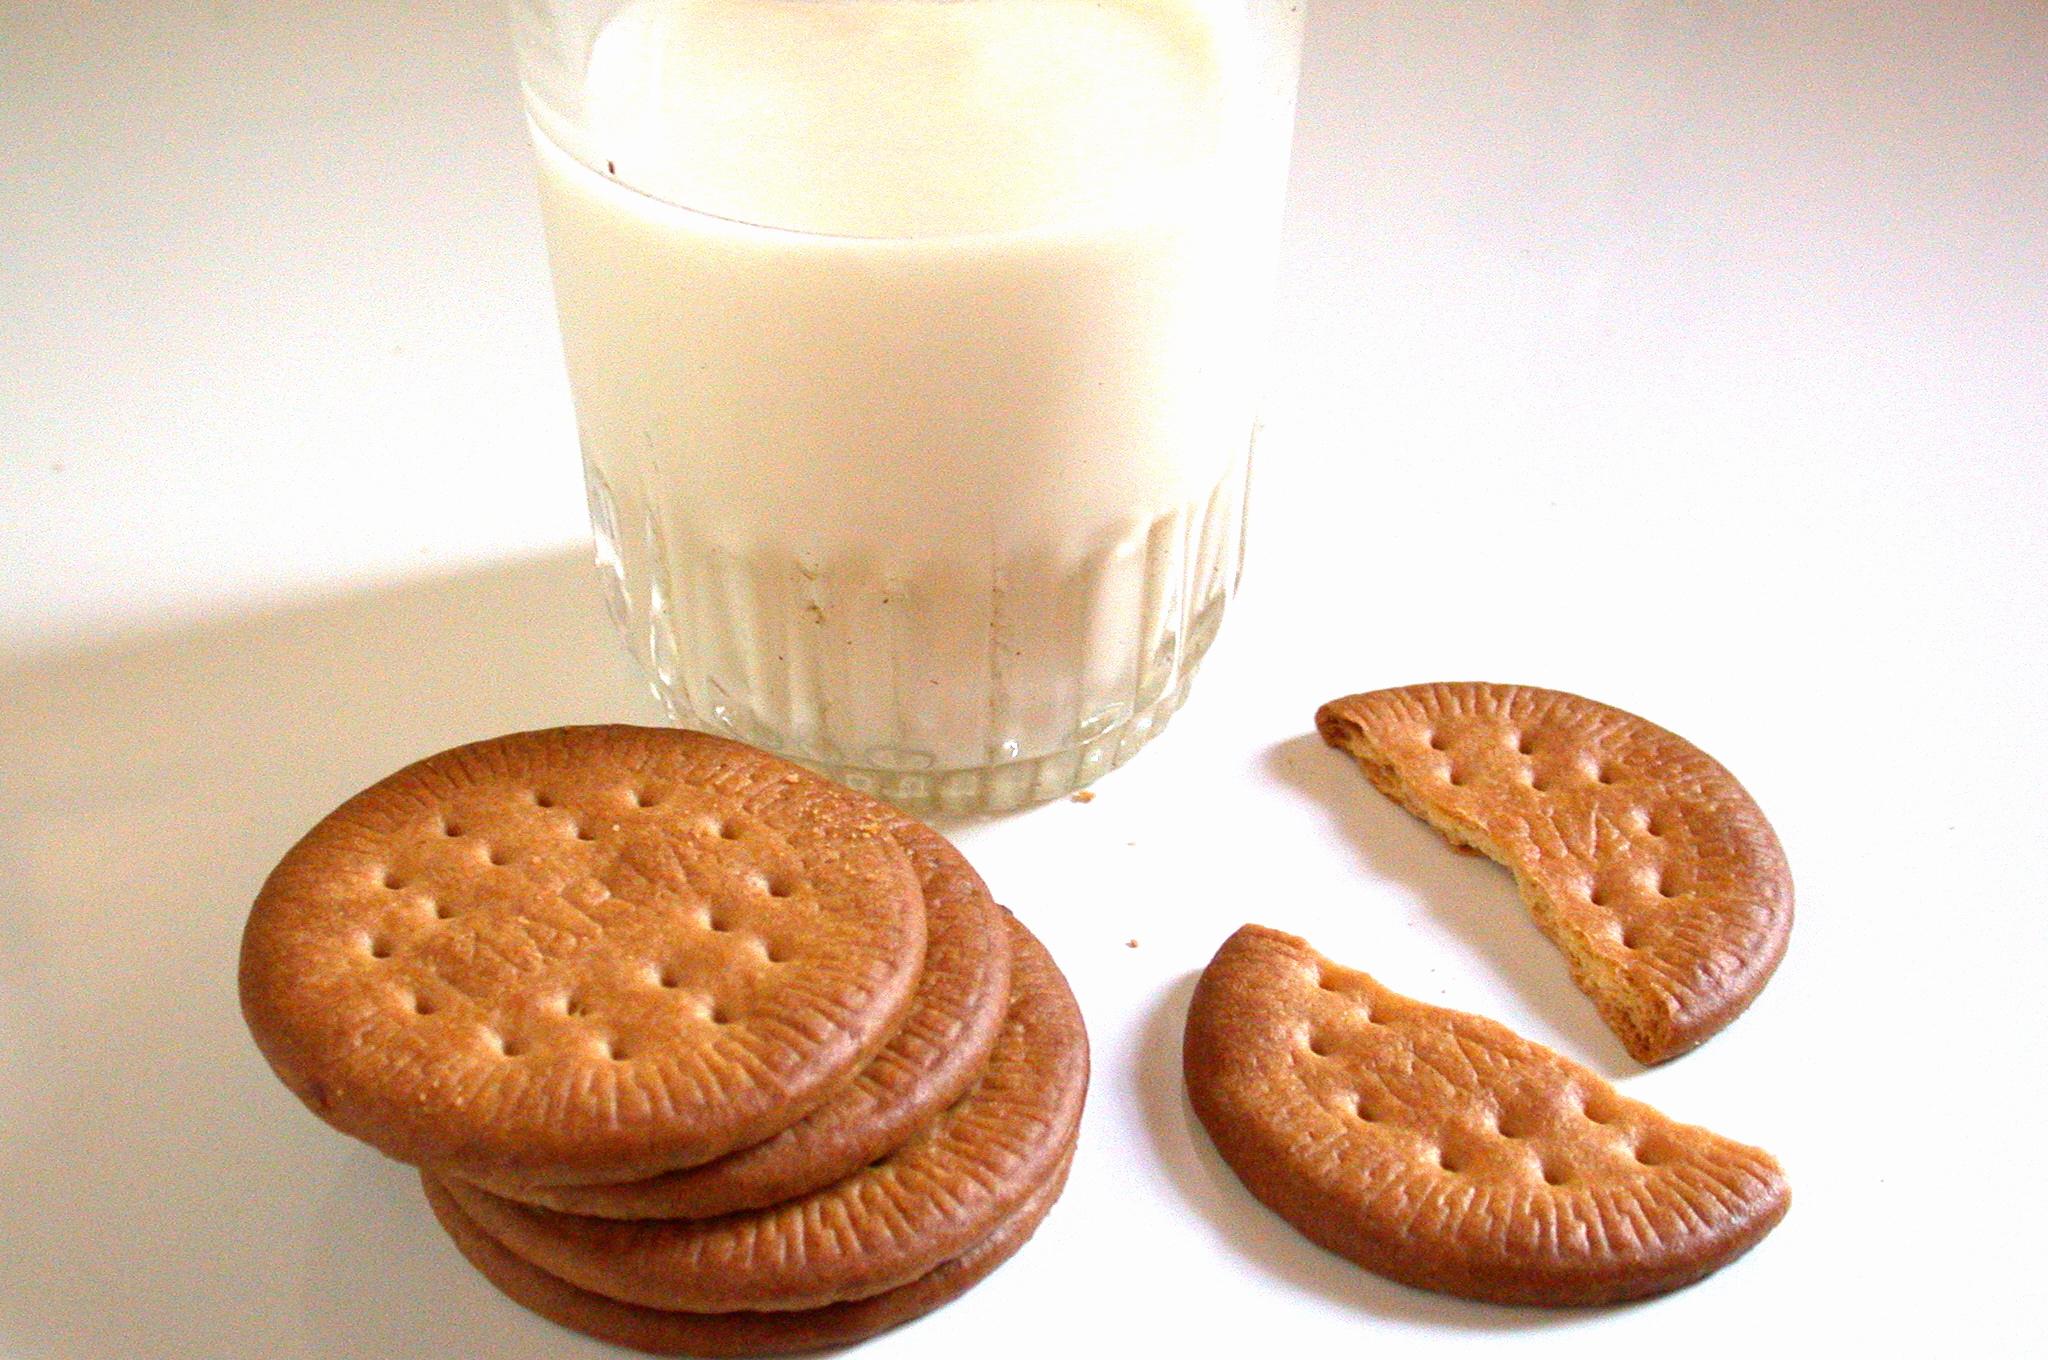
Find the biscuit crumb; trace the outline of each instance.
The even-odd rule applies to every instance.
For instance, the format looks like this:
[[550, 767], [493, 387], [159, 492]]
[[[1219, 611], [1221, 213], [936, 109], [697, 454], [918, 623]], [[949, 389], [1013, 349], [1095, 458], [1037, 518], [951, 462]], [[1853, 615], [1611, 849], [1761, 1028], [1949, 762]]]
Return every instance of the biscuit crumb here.
[[1137, 938], [1132, 938], [1126, 941], [1126, 948], [1135, 949], [1139, 947], [1139, 942]]
[[1092, 791], [1082, 790], [1069, 795], [1069, 801], [1079, 804], [1086, 804], [1094, 801], [1095, 795]]

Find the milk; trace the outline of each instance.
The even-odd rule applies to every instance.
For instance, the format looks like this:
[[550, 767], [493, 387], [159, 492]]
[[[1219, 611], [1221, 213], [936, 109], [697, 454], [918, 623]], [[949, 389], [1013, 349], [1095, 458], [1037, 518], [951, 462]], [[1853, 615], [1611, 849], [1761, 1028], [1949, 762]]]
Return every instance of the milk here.
[[1169, 716], [1213, 632], [1238, 570], [1245, 475], [1285, 145], [1285, 114], [1248, 59], [1240, 5], [1206, 0], [639, 0], [596, 35], [579, 118], [535, 117], [550, 255], [600, 545], [617, 583], [616, 611], [678, 717], [804, 758], [904, 801], [1001, 806], [1071, 788], [1127, 756]]

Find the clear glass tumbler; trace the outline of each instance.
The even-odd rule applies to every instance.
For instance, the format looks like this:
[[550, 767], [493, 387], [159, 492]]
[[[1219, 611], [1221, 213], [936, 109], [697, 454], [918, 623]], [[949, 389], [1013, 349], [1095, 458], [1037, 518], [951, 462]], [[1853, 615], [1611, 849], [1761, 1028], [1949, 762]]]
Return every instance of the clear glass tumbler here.
[[617, 622], [677, 721], [770, 748], [908, 807], [997, 810], [1063, 795], [1130, 757], [1178, 707], [1236, 585], [1298, 64], [1302, 0], [513, 0], [520, 71], [539, 161], [544, 218], [599, 555]]

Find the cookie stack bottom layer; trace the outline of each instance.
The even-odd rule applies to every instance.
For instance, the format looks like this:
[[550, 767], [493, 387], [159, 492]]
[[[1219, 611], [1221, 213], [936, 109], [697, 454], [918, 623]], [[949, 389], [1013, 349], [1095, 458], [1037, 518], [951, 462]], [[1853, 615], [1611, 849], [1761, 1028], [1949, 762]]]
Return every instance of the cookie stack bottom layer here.
[[955, 1297], [1020, 1247], [1060, 1191], [1073, 1148], [1087, 1081], [1087, 1044], [1079, 1012], [1059, 969], [1029, 932], [1009, 921], [1012, 956], [1009, 1006], [988, 1063], [968, 1092], [894, 1151], [832, 1185], [769, 1208], [708, 1219], [613, 1220], [559, 1212], [512, 1201], [457, 1180], [428, 1177], [429, 1198], [459, 1247], [509, 1296], [564, 1325], [657, 1353], [708, 1354], [771, 1353], [842, 1344], [908, 1320]]
[[785, 1354], [853, 1344], [933, 1311], [963, 1294], [1008, 1260], [1029, 1240], [1063, 1189], [1070, 1156], [1051, 1181], [987, 1238], [914, 1281], [876, 1295], [805, 1310], [700, 1314], [654, 1309], [626, 1303], [571, 1285], [516, 1256], [480, 1229], [430, 1176], [422, 1176], [427, 1198], [440, 1223], [473, 1266], [508, 1297], [550, 1321], [601, 1340], [653, 1354], [711, 1357]]

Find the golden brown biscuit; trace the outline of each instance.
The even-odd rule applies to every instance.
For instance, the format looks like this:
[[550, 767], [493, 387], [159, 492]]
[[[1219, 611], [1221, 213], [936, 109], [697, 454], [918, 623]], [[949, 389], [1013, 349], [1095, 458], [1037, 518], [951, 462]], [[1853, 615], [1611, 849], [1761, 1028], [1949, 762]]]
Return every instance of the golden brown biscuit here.
[[1326, 742], [1354, 754], [1374, 786], [1438, 829], [1454, 846], [1474, 848], [1509, 868], [1543, 932], [1566, 954], [1575, 981], [1636, 1059], [1655, 1064], [1687, 1051], [1733, 1020], [1761, 991], [1784, 953], [1793, 917], [1793, 881], [1779, 841], [1759, 808], [1729, 772], [1685, 740], [1636, 716], [1574, 695], [1520, 686], [1459, 683], [1412, 686], [1349, 696], [1322, 706], [1315, 721]]
[[243, 935], [242, 1008], [256, 1041], [284, 1082], [333, 1125], [402, 1160], [540, 1182], [620, 1180], [696, 1164], [773, 1136], [846, 1085], [901, 1024], [920, 972], [926, 939], [921, 892], [908, 858], [873, 805], [762, 751], [674, 728], [585, 727], [521, 733], [454, 749], [413, 764], [349, 800], [294, 846], [263, 886]]
[[594, 1293], [655, 1309], [704, 1312], [806, 1310], [871, 1295], [909, 1283], [988, 1235], [1051, 1179], [1073, 1145], [1087, 1083], [1087, 1041], [1079, 1011], [1059, 970], [1035, 938], [1012, 920], [1012, 982], [1008, 1014], [984, 1073], [965, 1096], [896, 1152], [829, 1187], [773, 1208], [713, 1219], [620, 1221], [569, 1215], [516, 1203], [457, 1181], [443, 1183], [469, 1218], [506, 1249], [548, 1272]]
[[1011, 947], [1007, 920], [970, 864], [940, 834], [899, 813], [886, 811], [892, 834], [903, 844], [920, 876], [926, 908], [928, 942], [923, 976], [901, 1029], [847, 1087], [800, 1121], [765, 1141], [696, 1167], [617, 1185], [532, 1186], [481, 1179], [475, 1183], [509, 1198], [566, 1212], [613, 1218], [700, 1218], [772, 1205], [831, 1184], [897, 1147], [965, 1091], [985, 1065], [1007, 1007]]
[[1327, 962], [1298, 937], [1248, 925], [1229, 938], [1202, 975], [1189, 1008], [1184, 1049], [1185, 1078], [1192, 1106], [1221, 1153], [1252, 1193], [1315, 1242], [1393, 1280], [1476, 1299], [1539, 1305], [1595, 1304], [1665, 1292], [1697, 1280], [1749, 1249], [1783, 1217], [1790, 1199], [1785, 1179], [1770, 1155], [1672, 1120], [1619, 1094], [1596, 1074], [1481, 1017], [1435, 1007], [1392, 993], [1364, 974]]
[[979, 1243], [911, 1282], [869, 1297], [808, 1309], [779, 1312], [688, 1313], [645, 1308], [580, 1289], [517, 1257], [483, 1232], [428, 1173], [421, 1176], [432, 1210], [465, 1257], [506, 1296], [557, 1324], [611, 1343], [655, 1354], [711, 1357], [787, 1354], [853, 1344], [935, 1310], [966, 1292], [1015, 1254], [1028, 1241], [1061, 1193], [1071, 1157], [1059, 1165], [1053, 1178]]

